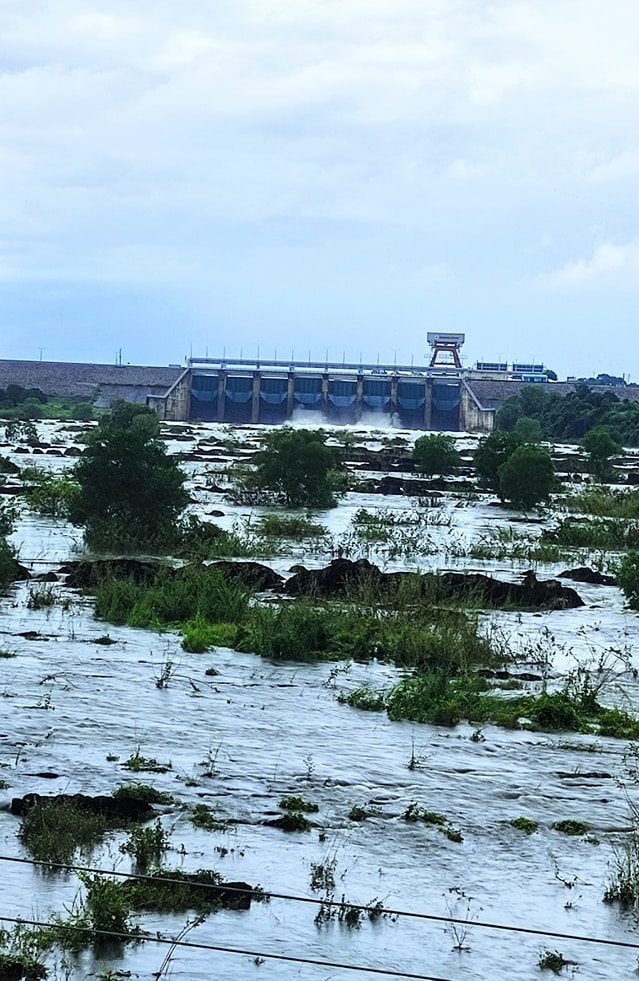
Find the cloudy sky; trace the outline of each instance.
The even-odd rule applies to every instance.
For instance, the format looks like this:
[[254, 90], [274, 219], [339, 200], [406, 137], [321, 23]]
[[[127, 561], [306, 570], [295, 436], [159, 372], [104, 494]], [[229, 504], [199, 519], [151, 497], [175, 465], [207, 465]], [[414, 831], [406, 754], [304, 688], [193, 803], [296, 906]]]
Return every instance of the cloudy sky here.
[[0, 0], [0, 357], [114, 362], [162, 364], [181, 362], [187, 355], [289, 357], [401, 361], [424, 360], [426, 330], [466, 332], [465, 360], [541, 360], [564, 376], [605, 370], [639, 379], [637, 307], [639, 289], [639, 5], [633, 0], [186, 0]]

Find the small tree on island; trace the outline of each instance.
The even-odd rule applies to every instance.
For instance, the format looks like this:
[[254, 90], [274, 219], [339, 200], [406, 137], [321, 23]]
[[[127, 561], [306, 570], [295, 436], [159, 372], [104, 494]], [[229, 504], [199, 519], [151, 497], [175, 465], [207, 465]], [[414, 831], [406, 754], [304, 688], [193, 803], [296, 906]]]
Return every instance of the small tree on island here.
[[500, 485], [499, 478], [499, 469], [522, 443], [521, 438], [514, 432], [495, 431], [488, 436], [480, 440], [474, 454], [473, 461], [477, 475], [481, 484], [489, 488], [495, 492], [499, 492]]
[[75, 469], [75, 477], [81, 487], [71, 509], [71, 521], [84, 526], [86, 543], [94, 549], [131, 550], [171, 546], [178, 538], [178, 520], [189, 499], [184, 487], [185, 475], [159, 438], [159, 422], [153, 410], [138, 404], [117, 402], [89, 438], [89, 444]]
[[453, 473], [459, 467], [461, 460], [452, 437], [442, 433], [431, 433], [419, 437], [415, 442], [412, 453], [412, 457], [414, 468], [419, 473], [430, 476], [438, 475], [443, 476]]
[[282, 427], [267, 434], [263, 439], [262, 448], [253, 459], [254, 469], [246, 478], [246, 486], [251, 489], [272, 494], [288, 506], [301, 507], [330, 508], [337, 504], [337, 496], [345, 490], [343, 476], [339, 471], [337, 458], [333, 450], [326, 445], [326, 434], [321, 430], [310, 430]]
[[555, 482], [555, 470], [550, 454], [543, 447], [533, 444], [523, 444], [516, 448], [498, 470], [500, 497], [509, 501], [517, 508], [528, 509], [549, 498]]
[[613, 476], [614, 470], [610, 458], [622, 452], [622, 446], [611, 434], [609, 429], [604, 426], [597, 426], [586, 433], [581, 441], [581, 448], [587, 453], [590, 472], [600, 481], [605, 481]]

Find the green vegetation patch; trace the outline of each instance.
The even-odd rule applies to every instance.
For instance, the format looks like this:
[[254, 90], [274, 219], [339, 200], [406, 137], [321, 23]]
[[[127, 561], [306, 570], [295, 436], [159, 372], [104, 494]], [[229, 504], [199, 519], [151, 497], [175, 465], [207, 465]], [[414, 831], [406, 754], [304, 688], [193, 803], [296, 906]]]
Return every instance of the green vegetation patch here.
[[158, 789], [148, 784], [140, 782], [131, 782], [120, 784], [113, 793], [114, 798], [126, 798], [130, 797], [151, 804], [155, 803], [162, 804], [170, 804], [174, 802], [175, 798], [169, 793]]
[[172, 764], [169, 762], [165, 763], [161, 763], [156, 759], [152, 757], [146, 757], [140, 753], [138, 748], [121, 766], [133, 772], [144, 772], [165, 773], [172, 769]]
[[527, 728], [548, 732], [563, 731], [591, 732], [629, 739], [639, 732], [639, 720], [618, 709], [606, 709], [601, 706], [587, 683], [580, 689], [571, 684], [569, 678], [565, 690], [512, 696], [490, 689], [485, 679], [471, 674], [454, 676], [450, 670], [442, 667], [401, 681], [386, 695], [386, 709], [391, 719], [410, 719], [414, 721], [453, 727], [463, 720], [473, 723], [491, 723], [507, 728]]
[[339, 702], [364, 711], [372, 711], [370, 712], [384, 711], [386, 707], [386, 697], [384, 692], [376, 691], [366, 686], [347, 692], [340, 692], [337, 698]]
[[621, 518], [602, 518], [597, 517], [586, 520], [569, 517], [561, 520], [555, 528], [543, 532], [541, 538], [542, 543], [564, 547], [609, 551], [620, 551], [639, 547], [639, 522]]
[[327, 533], [325, 526], [315, 521], [310, 517], [269, 513], [260, 518], [256, 527], [258, 534], [271, 538], [288, 538], [298, 541], [306, 539], [324, 537]]
[[279, 803], [280, 808], [289, 811], [309, 813], [316, 813], [319, 809], [317, 804], [301, 796], [292, 795], [282, 798]]
[[404, 820], [409, 823], [421, 823], [434, 826], [446, 837], [450, 840], [457, 843], [463, 842], [463, 837], [460, 830], [452, 826], [446, 816], [440, 813], [424, 808], [413, 802], [406, 809], [403, 816]]
[[552, 828], [557, 831], [570, 836], [582, 836], [588, 834], [590, 830], [589, 826], [585, 823], [576, 820], [568, 819], [552, 823]]
[[566, 966], [575, 966], [577, 962], [566, 959], [561, 952], [545, 950], [540, 954], [538, 962], [538, 967], [543, 970], [549, 970], [556, 975], [559, 975]]
[[99, 844], [107, 831], [122, 826], [127, 823], [123, 818], [94, 810], [70, 798], [58, 799], [40, 798], [23, 814], [19, 837], [32, 856], [39, 861], [61, 864], [70, 864], [77, 851], [88, 854]]
[[521, 816], [510, 821], [510, 825], [518, 830], [523, 832], [527, 835], [531, 835], [536, 832], [539, 826], [538, 822], [525, 816]]

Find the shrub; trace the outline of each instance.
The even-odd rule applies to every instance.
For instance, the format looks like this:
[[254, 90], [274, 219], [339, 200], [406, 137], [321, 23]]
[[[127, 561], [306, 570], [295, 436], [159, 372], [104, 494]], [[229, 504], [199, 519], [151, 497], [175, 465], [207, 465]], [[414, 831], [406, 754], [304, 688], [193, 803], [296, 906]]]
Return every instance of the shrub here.
[[35, 467], [29, 467], [22, 470], [21, 475], [23, 481], [27, 484], [25, 496], [30, 508], [37, 513], [48, 516], [59, 518], [68, 518], [71, 514], [80, 491], [79, 483], [65, 474], [58, 474]]
[[134, 549], [165, 547], [174, 544], [177, 538], [177, 520], [189, 499], [183, 487], [185, 475], [158, 439], [159, 424], [154, 413], [145, 407], [121, 403], [113, 408], [111, 414], [102, 420], [99, 428], [91, 435], [89, 444], [75, 470], [75, 477], [81, 487], [70, 515], [74, 523], [84, 525], [86, 542], [93, 548]]
[[582, 836], [588, 834], [589, 830], [590, 830], [587, 824], [576, 820], [568, 819], [553, 823], [552, 828], [564, 834], [571, 836]]
[[338, 462], [333, 450], [326, 445], [326, 434], [321, 430], [306, 430], [283, 427], [266, 435], [261, 449], [253, 460], [254, 470], [247, 478], [247, 485], [261, 491], [271, 492], [289, 506], [327, 508], [334, 507], [339, 489]]
[[530, 835], [537, 831], [539, 825], [537, 821], [522, 816], [514, 819], [510, 822], [513, 827], [523, 832], [527, 835]]
[[473, 461], [476, 472], [480, 482], [496, 492], [499, 490], [499, 469], [521, 443], [520, 439], [515, 433], [498, 431], [491, 433], [488, 437], [481, 439], [474, 454]]
[[77, 421], [91, 421], [94, 417], [94, 410], [92, 404], [89, 402], [78, 402], [72, 408], [70, 414], [70, 419]]
[[630, 550], [622, 559], [617, 569], [616, 574], [617, 580], [628, 602], [629, 606], [633, 609], [639, 609], [639, 551], [635, 550]]
[[500, 494], [515, 506], [527, 509], [548, 498], [554, 485], [555, 479], [554, 467], [549, 453], [541, 447], [531, 444], [525, 444], [518, 447], [499, 468], [498, 473]]
[[608, 428], [604, 426], [597, 426], [587, 432], [581, 440], [581, 447], [588, 455], [589, 466], [591, 473], [600, 480], [609, 479], [613, 474], [613, 468], [609, 459], [622, 451], [622, 446], [617, 440], [613, 438]]
[[415, 442], [412, 454], [414, 469], [423, 474], [431, 476], [436, 474], [446, 475], [455, 471], [460, 466], [460, 458], [455, 446], [454, 439], [450, 436], [440, 433], [433, 433], [419, 437]]

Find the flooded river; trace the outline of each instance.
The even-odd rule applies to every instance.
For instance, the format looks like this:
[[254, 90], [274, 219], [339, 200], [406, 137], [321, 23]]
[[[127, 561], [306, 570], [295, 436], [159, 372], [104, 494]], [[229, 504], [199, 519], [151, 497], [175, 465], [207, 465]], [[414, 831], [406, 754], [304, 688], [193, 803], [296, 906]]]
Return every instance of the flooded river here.
[[[49, 956], [50, 978], [165, 977], [187, 981], [206, 978], [366, 979], [374, 976], [449, 979], [535, 979], [554, 976], [538, 966], [543, 951], [559, 951], [568, 962], [561, 974], [590, 981], [635, 977], [639, 942], [636, 918], [602, 902], [612, 869], [631, 828], [631, 804], [639, 801], [628, 743], [589, 735], [536, 733], [462, 724], [450, 729], [389, 720], [384, 714], [359, 711], [338, 702], [337, 693], [363, 685], [385, 689], [400, 676], [389, 664], [277, 663], [225, 648], [187, 655], [177, 634], [111, 626], [94, 619], [90, 600], [55, 583], [59, 601], [41, 610], [29, 609], [30, 581], [12, 586], [0, 604], [0, 647], [8, 656], [0, 657], [0, 802], [29, 793], [109, 793], [132, 777], [122, 764], [136, 753], [171, 765], [165, 773], [141, 774], [139, 778], [173, 795], [174, 803], [157, 807], [172, 845], [164, 864], [177, 869], [214, 868], [226, 878], [258, 885], [273, 897], [244, 911], [221, 910], [183, 934], [184, 947], [160, 942], [180, 935], [187, 917], [141, 914], [140, 923], [153, 939], [99, 955]], [[626, 610], [617, 587], [575, 586], [587, 605], [581, 609], [538, 614], [509, 612], [484, 615], [485, 629], [499, 629], [514, 649], [543, 648], [549, 670], [560, 673], [616, 648], [604, 700], [637, 710], [638, 617]], [[13, 859], [30, 859], [18, 838], [19, 818], [0, 810], [0, 874], [3, 916], [40, 921], [69, 908], [81, 888], [75, 873], [48, 873]], [[388, 561], [386, 568], [454, 568], [462, 564], [510, 579], [524, 570], [509, 562], [464, 562], [444, 550], [451, 537], [478, 538], [497, 519], [484, 498], [457, 508], [446, 502], [451, 524], [428, 528], [436, 549], [430, 555]], [[11, 539], [20, 546], [20, 561], [35, 574], [57, 568], [81, 550], [81, 534], [68, 525], [24, 512]], [[221, 510], [225, 527], [250, 515], [248, 508], [230, 506], [223, 495], [203, 489], [216, 465], [196, 460], [186, 464], [197, 511]], [[333, 899], [390, 911], [349, 923], [335, 915], [316, 923], [324, 891], [311, 888], [317, 869], [333, 874]], [[334, 536], [346, 531], [357, 508], [413, 508], [407, 498], [349, 494], [339, 508], [319, 516]], [[317, 804], [310, 831], [284, 832], [266, 822], [281, 815], [279, 800], [297, 794]], [[94, 868], [127, 873], [131, 860], [118, 849], [126, 834], [114, 831], [86, 861]], [[462, 840], [446, 837], [438, 826], [403, 819], [410, 804], [443, 814]], [[207, 803], [227, 826], [214, 832], [194, 827], [183, 805]], [[204, 425], [170, 446], [183, 453], [220, 432]], [[331, 555], [298, 553], [269, 562], [281, 572], [303, 557], [309, 565], [323, 565]], [[585, 822], [589, 833], [572, 838], [551, 827], [566, 818]], [[68, 458], [42, 456], [27, 461], [58, 468], [73, 464]], [[510, 824], [521, 815], [540, 823], [530, 836]], [[69, 441], [62, 427], [49, 424], [47, 436]], [[556, 574], [560, 567], [539, 567], [540, 579]], [[366, 820], [352, 820], [353, 807], [365, 810]], [[106, 634], [115, 642], [108, 646], [96, 642]], [[165, 687], [156, 683], [169, 670]]]

